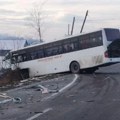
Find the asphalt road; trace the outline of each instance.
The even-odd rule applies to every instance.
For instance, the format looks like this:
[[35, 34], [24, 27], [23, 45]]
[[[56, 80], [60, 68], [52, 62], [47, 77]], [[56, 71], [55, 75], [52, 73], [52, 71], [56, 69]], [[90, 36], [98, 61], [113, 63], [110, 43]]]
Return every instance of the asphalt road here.
[[[23, 88], [19, 90], [10, 91], [6, 92], [14, 96], [16, 92], [16, 95], [21, 94], [21, 98], [24, 99], [22, 103], [18, 103], [18, 104], [13, 103], [1, 104], [0, 107], [0, 120], [120, 120], [120, 64], [117, 64], [112, 66], [102, 68], [95, 73], [96, 74], [91, 74], [77, 75], [77, 78], [75, 75], [71, 74], [66, 75], [61, 78], [57, 81], [59, 88], [59, 92], [44, 94], [39, 94], [38, 91], [36, 92], [32, 89], [25, 89]], [[46, 86], [50, 85], [50, 82], [46, 83], [43, 82], [45, 87]], [[57, 82], [53, 80], [51, 84], [52, 84], [52, 86], [56, 88], [53, 84]], [[27, 99], [29, 101], [24, 101]], [[24, 96], [29, 95], [26, 97]], [[26, 90], [26, 95], [25, 93]]]

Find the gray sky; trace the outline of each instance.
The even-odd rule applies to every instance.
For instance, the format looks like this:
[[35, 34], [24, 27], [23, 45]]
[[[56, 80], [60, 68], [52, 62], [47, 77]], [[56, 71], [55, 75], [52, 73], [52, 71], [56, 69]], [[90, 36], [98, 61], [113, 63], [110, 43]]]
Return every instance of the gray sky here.
[[[43, 22], [42, 33], [43, 39], [45, 39], [48, 41], [54, 40], [61, 37], [65, 36], [66, 33], [67, 35], [67, 26], [72, 23], [72, 20], [75, 15], [76, 19], [75, 25], [74, 34], [78, 34], [80, 30], [86, 11], [89, 10], [89, 14], [84, 28], [84, 32], [95, 30], [100, 28], [109, 27], [120, 28], [120, 0], [47, 0], [47, 1], [44, 5], [42, 10], [42, 14], [44, 17]], [[6, 33], [12, 35], [28, 37], [37, 38], [37, 34], [33, 28], [30, 25], [29, 16], [30, 18], [30, 12], [35, 5], [40, 6], [42, 2], [46, 0], [0, 0], [0, 33]]]

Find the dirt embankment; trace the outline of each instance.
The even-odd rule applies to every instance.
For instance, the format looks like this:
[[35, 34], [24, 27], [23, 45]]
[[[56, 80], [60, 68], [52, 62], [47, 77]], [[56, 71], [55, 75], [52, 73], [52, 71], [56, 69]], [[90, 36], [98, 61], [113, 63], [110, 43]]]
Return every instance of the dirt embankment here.
[[13, 71], [12, 70], [8, 70], [4, 71], [3, 72], [0, 76], [0, 86], [3, 86], [11, 84], [11, 85], [15, 83], [20, 81], [21, 79], [22, 81], [21, 73], [20, 75], [20, 70], [18, 69]]

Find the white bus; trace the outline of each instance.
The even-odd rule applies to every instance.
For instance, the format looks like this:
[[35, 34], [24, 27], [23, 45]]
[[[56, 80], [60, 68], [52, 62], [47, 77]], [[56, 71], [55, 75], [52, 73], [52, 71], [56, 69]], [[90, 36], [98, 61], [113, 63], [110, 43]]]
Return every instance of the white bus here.
[[18, 49], [20, 50], [10, 52], [10, 58], [11, 68], [13, 69], [17, 67], [21, 69], [24, 72], [28, 71], [30, 77], [48, 74], [54, 73], [58, 73], [67, 71], [71, 71], [73, 73], [86, 72], [91, 73], [98, 69], [100, 67], [120, 62], [120, 33], [119, 29], [109, 28], [105, 28], [99, 30], [87, 33], [81, 34], [74, 36], [70, 36], [66, 38], [59, 40], [47, 43], [43, 43], [39, 45], [30, 46], [23, 49]]

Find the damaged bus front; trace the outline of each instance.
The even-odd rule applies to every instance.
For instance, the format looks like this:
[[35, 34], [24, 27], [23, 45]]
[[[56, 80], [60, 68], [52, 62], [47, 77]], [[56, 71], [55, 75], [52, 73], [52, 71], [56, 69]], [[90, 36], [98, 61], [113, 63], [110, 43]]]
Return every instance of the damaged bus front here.
[[108, 44], [107, 49], [107, 51], [105, 53], [105, 57], [110, 59], [111, 64], [112, 63], [115, 63], [120, 62], [120, 33], [119, 29], [105, 29], [105, 32]]

